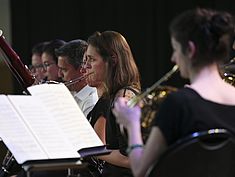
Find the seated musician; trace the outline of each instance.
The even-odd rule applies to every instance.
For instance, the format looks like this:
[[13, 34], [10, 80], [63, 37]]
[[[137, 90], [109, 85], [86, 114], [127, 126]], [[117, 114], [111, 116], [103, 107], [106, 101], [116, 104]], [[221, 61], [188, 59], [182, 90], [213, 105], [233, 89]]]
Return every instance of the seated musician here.
[[61, 82], [61, 78], [58, 75], [58, 71], [59, 69], [57, 65], [58, 61], [58, 58], [55, 53], [55, 50], [59, 48], [66, 43], [65, 42], [65, 41], [57, 39], [56, 40], [52, 40], [47, 43], [43, 48], [42, 57], [43, 66], [45, 71], [45, 76], [46, 76], [45, 80], [48, 81], [54, 81]]
[[41, 56], [42, 56], [43, 48], [46, 43], [47, 42], [40, 42], [42, 43], [37, 43], [37, 44], [33, 46], [32, 50], [31, 63], [30, 69], [36, 80], [35, 84], [41, 83], [44, 82], [45, 78], [45, 70], [43, 68], [43, 64]]
[[127, 150], [130, 160], [132, 171], [135, 177], [144, 177], [148, 169], [151, 165], [155, 163], [168, 147], [179, 139], [194, 132], [217, 128], [224, 128], [235, 134], [235, 88], [231, 85], [223, 81], [219, 74], [218, 65], [225, 59], [229, 57], [230, 41], [234, 34], [234, 25], [232, 16], [226, 12], [222, 12], [206, 9], [197, 8], [192, 10], [185, 11], [174, 19], [170, 27], [171, 37], [171, 41], [173, 49], [171, 60], [179, 66], [180, 73], [183, 78], [189, 78], [191, 84], [182, 89], [168, 95], [168, 96], [162, 104], [157, 116], [153, 127], [146, 144], [144, 148], [141, 134], [140, 125], [141, 110], [139, 106], [130, 109], [126, 104], [127, 100], [123, 98], [119, 98], [116, 102], [113, 112], [117, 118], [117, 121], [127, 129], [129, 146]]
[[91, 111], [98, 99], [96, 88], [88, 86], [85, 79], [80, 79], [83, 75], [80, 70], [81, 70], [81, 66], [83, 61], [83, 56], [86, 50], [87, 46], [87, 42], [82, 40], [74, 40], [69, 42], [68, 42], [64, 45], [58, 49], [56, 51], [56, 55], [58, 58], [58, 75], [62, 80], [63, 82], [68, 83], [68, 87], [70, 91], [73, 95], [83, 113], [87, 116], [87, 114]]
[[93, 110], [89, 113], [88, 118], [93, 127], [100, 138], [112, 151], [110, 154], [98, 157], [105, 162], [101, 174], [102, 177], [110, 176], [115, 177], [126, 176], [132, 176], [128, 158], [126, 155], [125, 150], [127, 143], [126, 137], [121, 136], [119, 128], [115, 121], [115, 118], [111, 112], [112, 103], [119, 95], [129, 99], [135, 95], [140, 89], [140, 79], [139, 72], [130, 48], [125, 38], [119, 33], [115, 31], [105, 31], [101, 33], [96, 32], [88, 38], [88, 47], [86, 53], [86, 57], [84, 60], [84, 67], [83, 69], [87, 74], [94, 73], [89, 75], [86, 82], [92, 87], [96, 87], [98, 91], [99, 99]]
[[[51, 80], [56, 81], [61, 81], [61, 80], [58, 76], [58, 67], [57, 65], [58, 59], [55, 54], [55, 50], [65, 44], [65, 41], [56, 39], [58, 40], [53, 40], [46, 42], [42, 49], [41, 59], [42, 59], [43, 68], [45, 76], [44, 80], [47, 81]], [[54, 177], [52, 176], [64, 177], [68, 174], [67, 173], [66, 171], [56, 171], [58, 172], [50, 171], [45, 171], [41, 172], [36, 172], [30, 175], [33, 177], [43, 176], [44, 177], [49, 176]], [[21, 170], [17, 176], [18, 177], [26, 177], [26, 174], [24, 170]]]
[[[79, 106], [86, 116], [88, 112], [90, 112], [93, 107], [97, 101], [98, 97], [96, 89], [88, 86], [85, 79], [83, 80], [79, 80], [76, 83], [76, 78], [80, 78], [82, 76], [81, 69], [81, 65], [83, 62], [83, 57], [87, 47], [87, 43], [82, 40], [75, 40], [68, 42], [63, 45], [54, 51], [58, 60], [57, 64], [58, 70], [58, 76], [64, 84], [68, 83], [67, 86], [72, 93]], [[54, 176], [61, 177], [65, 177], [69, 174], [67, 170], [60, 170], [58, 171], [46, 171], [34, 172], [30, 175], [33, 177], [49, 177]], [[83, 170], [72, 170], [72, 175], [77, 175], [87, 177], [91, 176], [92, 177], [96, 174], [93, 170], [91, 173], [89, 169], [85, 169]], [[18, 175], [18, 177], [22, 177], [26, 176], [25, 172], [21, 170], [21, 174]], [[49, 73], [57, 70], [49, 70], [51, 68], [45, 68], [48, 69], [48, 73], [52, 76], [55, 73]], [[47, 62], [49, 63], [53, 62], [50, 60], [44, 60], [44, 64], [48, 65]], [[53, 64], [49, 64], [50, 67]]]

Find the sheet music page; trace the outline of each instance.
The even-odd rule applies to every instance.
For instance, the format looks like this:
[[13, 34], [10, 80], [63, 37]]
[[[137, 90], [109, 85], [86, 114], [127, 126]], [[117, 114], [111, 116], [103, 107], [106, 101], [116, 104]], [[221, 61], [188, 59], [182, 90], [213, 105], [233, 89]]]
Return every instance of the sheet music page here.
[[69, 142], [59, 127], [58, 128], [57, 122], [54, 121], [53, 117], [43, 103], [35, 97], [31, 96], [17, 95], [9, 95], [8, 97], [14, 105], [17, 110], [23, 119], [22, 120], [28, 128], [33, 134], [35, 138], [41, 146], [41, 147], [48, 155], [49, 159], [68, 158], [75, 158], [80, 156], [77, 152], [77, 149], [73, 148], [72, 144]]
[[78, 150], [82, 148], [89, 147], [100, 146], [104, 145], [82, 112], [67, 87], [63, 84], [43, 84], [39, 85], [32, 86], [28, 88], [29, 92], [34, 96], [39, 98], [50, 111], [53, 114], [56, 121], [60, 126], [69, 139], [77, 149]]
[[[12, 153], [19, 164], [21, 164], [27, 160], [29, 159], [34, 160], [43, 159], [47, 159], [48, 157], [46, 153], [42, 150], [38, 143], [34, 138], [23, 122], [22, 123], [21, 119], [8, 99], [9, 98], [5, 95], [0, 95], [0, 136], [8, 148]], [[27, 153], [29, 152], [34, 152], [32, 153]]]

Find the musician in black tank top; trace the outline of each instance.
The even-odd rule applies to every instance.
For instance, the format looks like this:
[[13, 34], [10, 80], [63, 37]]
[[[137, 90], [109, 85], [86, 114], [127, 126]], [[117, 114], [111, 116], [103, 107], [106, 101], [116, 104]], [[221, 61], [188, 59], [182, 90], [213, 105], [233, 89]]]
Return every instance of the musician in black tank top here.
[[[140, 89], [139, 73], [132, 54], [129, 46], [124, 37], [120, 33], [113, 31], [106, 31], [101, 33], [97, 32], [88, 38], [88, 48], [86, 54], [86, 58], [84, 62], [84, 70], [87, 74], [94, 73], [88, 76], [87, 81], [88, 85], [91, 86], [96, 87], [101, 98], [105, 106], [95, 106], [94, 109], [88, 117], [98, 135], [105, 144], [107, 144], [107, 147], [112, 149], [112, 152], [108, 155], [98, 157], [105, 161], [102, 176], [113, 176], [111, 177], [119, 176], [132, 176], [128, 159], [124, 151], [124, 146], [122, 145], [127, 143], [126, 139], [122, 140], [118, 138], [120, 135], [119, 127], [115, 124], [115, 119], [111, 113], [111, 102], [118, 96], [124, 96], [129, 99], [136, 94], [130, 89], [126, 89], [128, 86], [138, 92]], [[102, 88], [100, 94], [97, 86]], [[102, 112], [98, 109], [104, 110]]]
[[[122, 134], [124, 133], [120, 131], [120, 126], [116, 123], [116, 119], [111, 110], [113, 108], [113, 104], [115, 99], [120, 96], [130, 99], [138, 93], [140, 93], [138, 91], [131, 87], [126, 87], [124, 88], [119, 90], [119, 92], [115, 94], [115, 97], [112, 97], [109, 110], [108, 117], [106, 124], [106, 142], [107, 146], [109, 149], [118, 150], [123, 156], [127, 156], [126, 151], [128, 145], [127, 136]], [[115, 175], [116, 177], [121, 176], [127, 177], [128, 176], [132, 176], [132, 171], [128, 168], [117, 166], [117, 165], [106, 162], [104, 165], [103, 174], [104, 177], [113, 176]]]

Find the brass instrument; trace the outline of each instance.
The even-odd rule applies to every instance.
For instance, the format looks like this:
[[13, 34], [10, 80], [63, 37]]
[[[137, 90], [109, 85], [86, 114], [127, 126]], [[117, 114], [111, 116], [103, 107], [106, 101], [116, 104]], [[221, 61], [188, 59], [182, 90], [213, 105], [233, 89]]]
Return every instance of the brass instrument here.
[[[129, 106], [133, 106], [141, 100], [144, 100], [142, 106], [141, 104], [142, 112], [141, 120], [142, 136], [144, 141], [146, 141], [151, 129], [152, 125], [152, 121], [153, 121], [162, 102], [166, 97], [168, 94], [174, 91], [177, 91], [177, 88], [172, 87], [168, 86], [160, 86], [162, 82], [167, 81], [171, 75], [175, 73], [178, 69], [179, 68], [175, 65], [170, 71], [145, 92], [130, 101]], [[224, 81], [232, 85], [233, 86], [235, 86], [235, 58], [232, 58], [229, 62], [228, 64], [222, 66], [221, 70], [221, 74]]]
[[235, 86], [235, 57], [233, 58], [226, 64], [220, 67], [220, 72], [221, 76], [225, 82], [226, 82], [232, 85], [233, 86]]
[[133, 107], [139, 103], [139, 102], [153, 91], [159, 86], [161, 86], [159, 85], [163, 83], [161, 82], [167, 81], [172, 75], [173, 74], [177, 71], [178, 71], [178, 67], [177, 65], [173, 65], [175, 66], [161, 78], [155, 83], [150, 87], [146, 89], [146, 91], [134, 97], [130, 100], [129, 100], [127, 104], [129, 107]]
[[[146, 91], [134, 97], [130, 100], [129, 100], [127, 104], [129, 107], [133, 107], [141, 102], [140, 107], [142, 108], [141, 125], [142, 131], [142, 135], [144, 142], [145, 142], [150, 132], [151, 126], [152, 126], [152, 122], [155, 117], [159, 107], [161, 103], [166, 97], [170, 92], [178, 90], [176, 88], [168, 86], [161, 86], [161, 84], [169, 79], [172, 75], [178, 71], [178, 66], [174, 64], [174, 67], [161, 78], [149, 88], [146, 89]], [[124, 126], [120, 125], [121, 132], [124, 132], [123, 127]]]
[[152, 127], [153, 121], [156, 116], [157, 113], [161, 104], [167, 96], [168, 94], [172, 92], [177, 91], [177, 88], [169, 86], [158, 86], [150, 93], [144, 98], [144, 102], [142, 106], [141, 105], [142, 111], [141, 119], [142, 137], [144, 141], [144, 143], [147, 139], [149, 134]]
[[223, 80], [228, 83], [232, 85], [233, 86], [235, 86], [235, 74], [230, 73], [226, 73], [226, 71], [223, 76]]

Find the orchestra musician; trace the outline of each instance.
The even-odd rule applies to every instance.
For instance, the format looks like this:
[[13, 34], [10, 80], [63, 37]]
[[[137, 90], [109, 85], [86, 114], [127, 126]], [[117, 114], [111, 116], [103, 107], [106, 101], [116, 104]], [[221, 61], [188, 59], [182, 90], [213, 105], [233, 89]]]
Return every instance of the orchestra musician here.
[[218, 65], [229, 57], [230, 44], [234, 34], [234, 25], [233, 18], [229, 13], [200, 8], [190, 10], [187, 10], [175, 18], [170, 25], [171, 42], [173, 50], [171, 61], [178, 65], [180, 73], [183, 78], [189, 78], [191, 84], [175, 92], [169, 94], [162, 104], [158, 113], [146, 144], [143, 144], [140, 127], [141, 108], [137, 105], [131, 109], [127, 105], [127, 100], [123, 98], [119, 98], [116, 102], [113, 110], [118, 122], [126, 128], [128, 133], [128, 142], [129, 146], [127, 152], [130, 159], [131, 166], [134, 176], [139, 177], [145, 176], [148, 169], [152, 164], [156, 163], [161, 155], [166, 151], [167, 147], [171, 145], [179, 139], [194, 132], [217, 128], [224, 128], [235, 134], [235, 122], [234, 118], [235, 112], [235, 88], [231, 85], [223, 81], [219, 73]]
[[33, 74], [36, 80], [37, 81], [33, 84], [43, 83], [45, 80], [45, 71], [43, 67], [43, 64], [41, 56], [42, 56], [43, 48], [45, 46], [46, 42], [42, 42], [35, 44], [32, 49], [31, 64], [29, 68], [32, 73], [32, 76]]
[[99, 159], [105, 161], [102, 172], [102, 177], [110, 176], [114, 177], [127, 176], [132, 176], [128, 158], [125, 152], [127, 145], [127, 138], [121, 135], [119, 128], [115, 121], [115, 118], [111, 112], [112, 103], [117, 97], [122, 96], [128, 99], [132, 98], [136, 93], [140, 91], [140, 79], [139, 72], [130, 48], [126, 40], [120, 33], [113, 31], [105, 31], [101, 33], [96, 32], [88, 38], [88, 46], [83, 67], [84, 72], [88, 74], [91, 73], [86, 80], [89, 86], [96, 87], [98, 91], [99, 99], [94, 108], [88, 116], [88, 118], [98, 135], [105, 144], [107, 144], [107, 147], [113, 151], [108, 155], [100, 156]]
[[[75, 80], [76, 78], [80, 78], [84, 75], [81, 71], [81, 70], [83, 59], [84, 54], [87, 48], [87, 42], [83, 40], [77, 39], [78, 40], [73, 40], [68, 42], [61, 47], [55, 51], [56, 55], [58, 58], [58, 77], [60, 77], [61, 78], [63, 82], [67, 82]], [[81, 80], [70, 83], [68, 87], [74, 98], [78, 104], [85, 116], [90, 112], [96, 103], [98, 99], [96, 88], [88, 86], [85, 79], [81, 79]]]
[[[45, 73], [46, 78], [44, 81], [64, 81], [72, 92], [77, 91], [81, 91], [80, 95], [75, 94], [74, 97], [77, 98], [78, 103], [85, 115], [92, 109], [98, 98], [98, 96], [95, 88], [88, 87], [84, 79], [80, 79], [82, 74], [80, 71], [84, 53], [87, 47], [87, 42], [80, 40], [76, 40], [66, 43], [61, 40], [53, 40], [48, 42], [42, 43], [35, 45], [32, 51], [32, 63], [34, 67], [32, 68], [32, 72], [26, 74], [32, 74], [36, 78], [35, 72], [40, 70], [43, 74]], [[59, 176], [64, 177], [68, 175], [68, 170], [60, 170], [58, 171], [47, 171], [35, 172], [30, 175], [34, 177], [41, 176]], [[25, 171], [21, 170], [19, 174], [17, 174], [18, 177], [22, 176], [26, 176]], [[45, 82], [36, 80], [33, 84], [42, 84]], [[41, 65], [40, 60], [42, 58], [43, 63]], [[12, 63], [15, 63], [14, 58], [12, 59]], [[31, 85], [24, 86], [24, 88]], [[15, 59], [18, 60], [18, 57]], [[57, 65], [58, 62], [59, 68]], [[11, 50], [14, 51], [9, 47]], [[52, 82], [57, 83], [59, 82]]]
[[[42, 49], [42, 53], [41, 56], [45, 77], [43, 81], [56, 81], [56, 83], [61, 82], [61, 78], [58, 77], [58, 68], [57, 64], [58, 62], [58, 58], [55, 54], [55, 50], [59, 48], [66, 43], [65, 42], [65, 41], [57, 39], [53, 40], [52, 40], [45, 43]], [[59, 177], [63, 177], [67, 176], [67, 171], [65, 170], [60, 170], [56, 171], [46, 171], [32, 172], [31, 176], [34, 177], [44, 177], [48, 176], [52, 177], [55, 176]], [[25, 177], [26, 175], [25, 171], [23, 169], [15, 176], [20, 177]], [[42, 83], [35, 81], [38, 82], [33, 84], [42, 84], [43, 82]]]
[[[28, 94], [27, 89], [27, 87], [32, 85], [35, 81], [35, 77], [33, 76], [29, 70], [22, 62], [19, 57], [6, 41], [2, 31], [0, 29], [0, 51], [3, 57], [4, 61], [12, 73], [13, 75], [19, 83], [22, 89], [23, 89], [23, 93]], [[21, 168], [21, 167], [16, 161], [13, 155], [8, 149], [7, 152], [1, 164], [0, 175], [1, 177], [5, 177], [19, 172]]]
[[[73, 40], [65, 43], [60, 47], [55, 50], [55, 55], [57, 58], [58, 78], [61, 78], [61, 82], [68, 83], [68, 88], [73, 95], [78, 104], [78, 105], [85, 115], [86, 116], [91, 110], [94, 106], [98, 99], [98, 97], [96, 89], [88, 86], [85, 79], [75, 80], [82, 77], [83, 73], [80, 72], [84, 54], [87, 48], [87, 42], [79, 39], [76, 40]], [[55, 170], [53, 171], [46, 171], [34, 172], [30, 175], [33, 177], [50, 177], [54, 176], [61, 177], [66, 177], [68, 174], [68, 170]], [[84, 174], [89, 175], [89, 171], [85, 170], [77, 170], [67, 169], [70, 171], [69, 173], [75, 173], [71, 175], [77, 174], [84, 177]], [[22, 170], [18, 177], [23, 177], [27, 174]], [[51, 64], [51, 61], [47, 60], [45, 61]], [[48, 70], [51, 72], [56, 70]]]
[[48, 81], [55, 81], [60, 82], [62, 81], [58, 74], [59, 69], [57, 65], [58, 61], [58, 58], [55, 53], [55, 50], [59, 48], [66, 43], [65, 42], [65, 41], [59, 39], [55, 39], [55, 40], [48, 41], [44, 47], [43, 48], [42, 56], [41, 56], [43, 64], [43, 65], [45, 72], [45, 80]]

